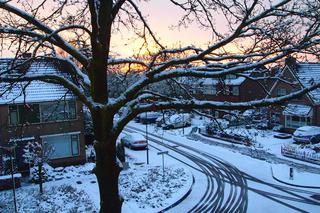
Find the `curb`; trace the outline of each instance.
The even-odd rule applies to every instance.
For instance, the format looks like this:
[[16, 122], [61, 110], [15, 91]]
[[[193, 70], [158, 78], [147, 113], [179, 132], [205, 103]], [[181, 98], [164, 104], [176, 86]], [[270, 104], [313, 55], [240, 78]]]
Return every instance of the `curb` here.
[[272, 178], [277, 181], [283, 184], [289, 185], [291, 186], [305, 188], [320, 189], [320, 187], [316, 186], [306, 186], [294, 184], [283, 181], [278, 178], [275, 177], [273, 172], [273, 168], [271, 166], [271, 170]]
[[186, 194], [182, 196], [179, 200], [167, 207], [158, 212], [158, 213], [162, 213], [169, 210], [174, 207], [181, 203], [191, 192], [194, 184], [195, 183], [195, 179], [193, 173], [192, 175], [192, 183], [189, 189]]

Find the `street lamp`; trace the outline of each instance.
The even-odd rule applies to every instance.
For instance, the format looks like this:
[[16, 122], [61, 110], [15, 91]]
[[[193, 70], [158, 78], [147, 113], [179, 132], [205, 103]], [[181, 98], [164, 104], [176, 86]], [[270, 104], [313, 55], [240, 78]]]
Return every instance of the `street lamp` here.
[[146, 146], [147, 160], [147, 164], [149, 164], [149, 153], [148, 149], [149, 151], [148, 142], [148, 122], [147, 111], [146, 114], [146, 133], [145, 131], [146, 138], [147, 148]]
[[15, 182], [14, 178], [13, 169], [14, 165], [12, 155], [14, 151], [15, 153], [15, 147], [17, 146], [13, 145], [15, 146], [6, 147], [0, 146], [0, 149], [2, 149], [6, 151], [10, 152], [10, 156], [11, 166], [10, 171], [11, 169], [11, 175], [13, 190], [13, 194], [15, 213], [17, 213], [17, 205], [16, 201], [15, 186]]

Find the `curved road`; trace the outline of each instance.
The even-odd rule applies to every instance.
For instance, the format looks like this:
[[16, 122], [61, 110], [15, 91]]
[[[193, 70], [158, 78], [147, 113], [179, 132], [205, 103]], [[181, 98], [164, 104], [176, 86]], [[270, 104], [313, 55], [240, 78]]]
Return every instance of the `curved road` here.
[[[159, 140], [157, 135], [150, 133], [148, 140], [156, 144], [155, 149], [159, 145], [171, 150], [183, 156], [193, 162], [196, 166], [196, 167], [170, 154], [170, 156], [192, 168], [202, 173], [206, 176], [207, 185], [205, 190], [198, 202], [193, 205], [187, 212], [246, 212], [248, 204], [248, 199], [247, 182], [242, 172], [232, 165], [225, 161], [215, 156], [205, 153], [199, 153], [199, 150], [181, 143], [171, 140], [165, 139], [166, 142], [170, 142], [170, 145], [164, 143]], [[144, 132], [139, 129], [132, 127], [127, 127], [127, 131], [133, 131]]]

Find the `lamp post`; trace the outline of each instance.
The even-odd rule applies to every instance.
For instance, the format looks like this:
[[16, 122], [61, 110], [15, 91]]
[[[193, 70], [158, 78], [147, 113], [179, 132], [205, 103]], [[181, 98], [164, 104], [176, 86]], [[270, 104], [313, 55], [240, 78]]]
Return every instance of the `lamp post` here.
[[11, 165], [10, 172], [11, 170], [11, 175], [13, 190], [13, 197], [15, 213], [17, 213], [17, 207], [16, 198], [15, 187], [15, 183], [13, 171], [14, 169], [13, 170], [14, 165], [12, 156], [16, 146], [14, 145], [15, 146], [6, 147], [0, 146], [0, 149], [2, 149], [6, 151], [10, 152], [10, 159]]
[[149, 164], [149, 153], [148, 149], [149, 151], [148, 142], [148, 122], [147, 111], [146, 114], [146, 131], [145, 129], [146, 133], [145, 131], [146, 139], [147, 147], [146, 148], [147, 160], [147, 164]]

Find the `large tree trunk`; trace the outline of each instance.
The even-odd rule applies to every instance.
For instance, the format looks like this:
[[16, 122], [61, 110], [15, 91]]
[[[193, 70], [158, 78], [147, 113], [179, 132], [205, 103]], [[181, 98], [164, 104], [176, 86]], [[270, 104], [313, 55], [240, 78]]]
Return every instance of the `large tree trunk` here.
[[118, 180], [121, 169], [117, 163], [116, 158], [116, 142], [117, 136], [112, 134], [112, 130], [113, 116], [110, 115], [110, 112], [102, 111], [96, 111], [93, 116], [93, 121], [96, 143], [95, 141], [96, 159], [96, 163], [95, 174], [97, 178], [99, 187], [100, 195], [100, 213], [116, 213], [121, 212], [122, 202], [119, 193], [118, 184]]
[[[96, 149], [97, 153], [96, 164], [95, 174], [96, 174], [99, 186], [100, 196], [100, 213], [116, 213], [121, 212], [122, 201], [119, 195], [118, 185], [118, 181], [120, 170], [119, 166], [118, 166], [113, 157], [114, 153], [109, 151], [102, 151], [105, 150], [109, 150], [108, 147], [104, 148], [98, 145]], [[112, 141], [108, 141], [108, 143], [113, 143]]]

